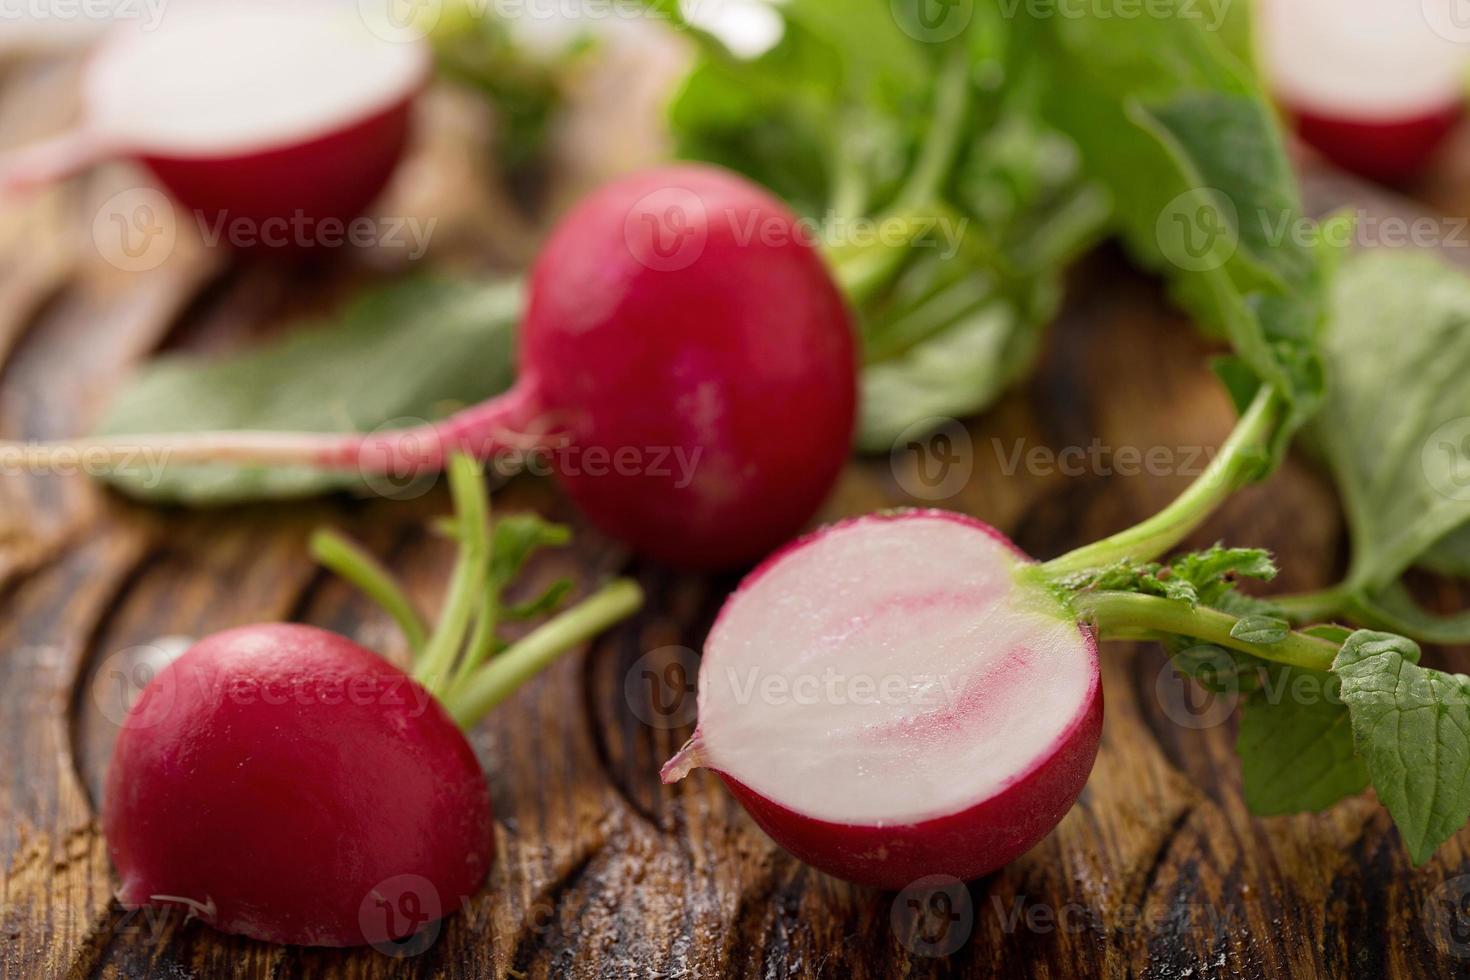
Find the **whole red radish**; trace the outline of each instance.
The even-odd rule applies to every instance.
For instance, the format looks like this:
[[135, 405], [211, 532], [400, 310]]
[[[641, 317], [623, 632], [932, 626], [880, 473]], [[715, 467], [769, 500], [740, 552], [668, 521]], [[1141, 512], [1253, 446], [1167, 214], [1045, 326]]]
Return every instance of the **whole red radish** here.
[[896, 889], [933, 873], [969, 879], [1003, 866], [1043, 839], [1070, 809], [1089, 776], [1101, 738], [1102, 696], [1095, 640], [1045, 588], [1020, 574], [1031, 562], [995, 530], [977, 521], [947, 513], [914, 511], [862, 518], [824, 529], [790, 546], [755, 570], [728, 601], [709, 634], [699, 672], [699, 725], [691, 741], [663, 770], [670, 782], [701, 766], [715, 771], [761, 827], [787, 850], [823, 871], [856, 883]]
[[1463, 116], [1470, 52], [1450, 11], [1456, 0], [1426, 0], [1422, 3], [1386, 3], [1381, 0], [1268, 0], [1261, 5], [1259, 29], [1264, 67], [1280, 101], [1294, 120], [1300, 138], [1336, 164], [1371, 179], [1389, 183], [1403, 182], [1421, 172]]
[[107, 775], [102, 823], [120, 883], [117, 899], [126, 908], [160, 904], [180, 905], [219, 930], [277, 943], [341, 946], [398, 941], [477, 893], [491, 865], [494, 849], [492, 816], [484, 774], [467, 740], [432, 694], [381, 657], [336, 634], [304, 626], [275, 623], [232, 630], [206, 638], [158, 674], [124, 722]]
[[146, 164], [208, 234], [251, 247], [307, 247], [340, 238], [341, 230], [322, 222], [351, 220], [381, 192], [405, 148], [412, 104], [431, 73], [428, 46], [373, 31], [373, 20], [351, 8], [332, 4], [212, 4], [164, 11], [157, 24], [129, 23], [117, 26], [92, 54], [82, 81], [84, 118], [72, 133], [0, 158], [0, 190], [14, 191], [57, 180], [107, 158], [128, 157]]
[[392, 953], [421, 948], [438, 935], [427, 927], [455, 911], [478, 892], [492, 863], [494, 841], [486, 779], [464, 732], [548, 663], [639, 608], [641, 593], [632, 581], [614, 581], [510, 643], [501, 642], [496, 627], [508, 621], [540, 618], [559, 604], [565, 582], [528, 604], [504, 606], [500, 593], [535, 549], [566, 542], [566, 530], [522, 514], [490, 524], [477, 464], [459, 456], [449, 463], [460, 551], [439, 623], [431, 633], [388, 572], [349, 541], [324, 531], [312, 539], [316, 558], [362, 588], [400, 624], [415, 658], [414, 677], [341, 636], [306, 626], [273, 624], [243, 627], [207, 637], [159, 672], [125, 717], [106, 777], [103, 823], [123, 907], [180, 906], [219, 930], [273, 942], [325, 946], [371, 944]]
[[6, 448], [38, 467], [81, 450], [127, 463], [141, 447], [164, 454], [169, 463], [215, 461], [304, 465], [398, 475], [437, 470], [457, 449], [487, 459], [539, 438], [556, 477], [596, 525], [647, 554], [685, 567], [720, 568], [759, 558], [798, 532], [829, 494], [849, 454], [855, 421], [857, 369], [853, 323], [843, 298], [805, 228], [783, 203], [753, 183], [720, 168], [689, 165], [655, 169], [614, 182], [587, 197], [560, 222], [535, 264], [521, 336], [519, 379], [510, 392], [434, 424], [368, 435], [241, 432], [140, 435]]
[[[815, 249], [802, 235], [794, 215], [772, 195], [727, 171], [699, 165], [652, 170], [617, 182], [588, 197], [561, 223], [536, 262], [522, 338], [522, 373], [542, 410], [562, 421], [571, 440], [557, 473], [563, 486], [595, 524], [648, 554], [688, 566], [723, 566], [761, 556], [799, 530], [828, 495], [850, 451], [856, 402], [856, 361], [852, 327], [843, 299]], [[641, 454], [642, 472], [586, 465], [631, 449]], [[655, 457], [667, 452], [663, 473], [649, 472]]]

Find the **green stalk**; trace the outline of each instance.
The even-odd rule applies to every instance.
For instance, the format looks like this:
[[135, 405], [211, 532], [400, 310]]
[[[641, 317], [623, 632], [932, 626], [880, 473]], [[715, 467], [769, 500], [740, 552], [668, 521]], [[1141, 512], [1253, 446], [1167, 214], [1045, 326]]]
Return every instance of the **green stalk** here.
[[[913, 167], [890, 207], [877, 220], [878, 227], [885, 230], [878, 241], [862, 246], [846, 243], [825, 245], [824, 250], [843, 291], [854, 305], [861, 305], [879, 292], [899, 269], [916, 239], [932, 228], [936, 220], [948, 211], [936, 203], [955, 161], [969, 105], [970, 86], [968, 54], [961, 44], [949, 50], [937, 80], [931, 119]], [[900, 231], [896, 239], [886, 233], [889, 228]]]
[[316, 561], [355, 586], [381, 607], [392, 617], [406, 637], [415, 660], [420, 656], [426, 643], [427, 629], [421, 616], [388, 570], [378, 561], [351, 541], [332, 531], [321, 528], [312, 535], [309, 548]]
[[1350, 604], [1351, 596], [1341, 586], [1309, 593], [1270, 597], [1271, 604], [1278, 606], [1292, 622], [1299, 624], [1322, 622], [1330, 622], [1345, 615]]
[[450, 681], [452, 669], [463, 644], [472, 617], [482, 604], [488, 565], [489, 531], [489, 505], [479, 464], [469, 456], [455, 455], [448, 465], [448, 476], [456, 517], [460, 548], [444, 608], [433, 633], [429, 638], [419, 665], [414, 674], [415, 678], [436, 696], [442, 695]]
[[1273, 387], [1263, 386], [1220, 451], [1203, 473], [1174, 502], [1154, 516], [1131, 528], [1061, 556], [1041, 566], [1045, 574], [1052, 578], [1093, 568], [1101, 568], [1123, 559], [1147, 561], [1165, 554], [1201, 525], [1226, 498], [1255, 478], [1282, 413], [1282, 399]]
[[620, 579], [609, 583], [592, 596], [536, 629], [482, 667], [450, 696], [443, 699], [446, 708], [461, 728], [470, 729], [491, 709], [514, 693], [519, 687], [563, 653], [589, 640], [615, 623], [636, 611], [642, 603], [642, 591], [635, 581]]
[[895, 201], [896, 209], [903, 210], [924, 206], [937, 197], [953, 166], [969, 105], [970, 79], [969, 53], [963, 44], [955, 44], [947, 53], [936, 84], [936, 92], [928, 130], [914, 167]]
[[494, 595], [485, 603], [478, 616], [463, 658], [456, 671], [454, 679], [448, 688], [451, 693], [461, 688], [491, 653], [495, 644], [500, 602], [498, 595]]
[[879, 220], [884, 233], [870, 244], [858, 248], [850, 245], [825, 248], [835, 278], [843, 292], [854, 306], [859, 306], [872, 299], [889, 283], [907, 259], [915, 242], [934, 227], [941, 213], [935, 208], [915, 208], [889, 213]]
[[1320, 671], [1329, 670], [1339, 650], [1338, 644], [1296, 631], [1274, 644], [1251, 643], [1232, 637], [1231, 630], [1240, 621], [1231, 615], [1201, 606], [1191, 607], [1184, 602], [1133, 593], [1096, 592], [1077, 595], [1070, 603], [1080, 620], [1096, 627], [1100, 639], [1134, 639], [1140, 630], [1190, 637], [1284, 665]]

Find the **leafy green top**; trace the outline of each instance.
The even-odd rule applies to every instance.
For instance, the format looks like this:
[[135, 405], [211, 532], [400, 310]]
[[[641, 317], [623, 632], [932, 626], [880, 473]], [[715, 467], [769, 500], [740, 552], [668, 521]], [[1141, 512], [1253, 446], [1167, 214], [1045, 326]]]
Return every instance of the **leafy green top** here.
[[1441, 844], [1470, 820], [1470, 679], [1418, 667], [1420, 650], [1411, 640], [1393, 634], [1320, 627], [1296, 634], [1269, 601], [1245, 597], [1234, 588], [1240, 578], [1271, 579], [1276, 569], [1266, 552], [1217, 547], [1178, 557], [1166, 564], [1125, 562], [1051, 578], [1052, 589], [1104, 637], [1160, 639], [1170, 649], [1175, 667], [1221, 696], [1240, 699], [1243, 711], [1237, 743], [1247, 804], [1260, 815], [1320, 810], [1371, 785], [1398, 825], [1416, 865], [1427, 861]]
[[[1323, 381], [1318, 345], [1332, 258], [1321, 245], [1277, 233], [1301, 225], [1302, 205], [1272, 112], [1243, 55], [1249, 28], [1238, 5], [1217, 25], [1185, 2], [1154, 4], [1148, 17], [1122, 17], [1108, 0], [1066, 17], [1048, 17], [1023, 4], [976, 4], [967, 22], [936, 29], [921, 17], [922, 2], [794, 0], [776, 7], [786, 27], [779, 43], [759, 57], [742, 59], [699, 30], [700, 56], [670, 115], [681, 154], [722, 163], [772, 187], [805, 214], [827, 220], [832, 258], [858, 304], [867, 347], [860, 445], [883, 450], [915, 422], [982, 409], [1030, 364], [1039, 327], [1055, 311], [1063, 266], [1108, 226], [1121, 234], [1137, 257], [1164, 274], [1204, 325], [1229, 337], [1248, 372], [1249, 384], [1236, 386], [1243, 406], [1259, 383], [1271, 386], [1284, 402], [1265, 465], [1279, 455], [1320, 401]], [[844, 223], [860, 217], [911, 222], [901, 251], [856, 249], [843, 241]]]

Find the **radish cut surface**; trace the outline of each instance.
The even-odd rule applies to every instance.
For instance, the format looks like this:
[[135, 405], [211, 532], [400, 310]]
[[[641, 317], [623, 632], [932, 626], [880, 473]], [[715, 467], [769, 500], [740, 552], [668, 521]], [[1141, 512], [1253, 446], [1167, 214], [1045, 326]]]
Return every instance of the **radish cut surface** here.
[[429, 61], [425, 45], [392, 42], [375, 35], [352, 7], [335, 4], [310, 5], [263, 4], [170, 11], [156, 30], [117, 31], [90, 63], [85, 85], [90, 127], [100, 140], [123, 149], [172, 156], [218, 156], [250, 153], [321, 136], [386, 110], [407, 98], [428, 77]]
[[772, 837], [809, 862], [849, 880], [899, 887], [921, 874], [942, 872], [970, 878], [1009, 861], [1047, 834], [1076, 799], [1095, 758], [1101, 720], [1101, 689], [1094, 641], [1042, 587], [1017, 574], [1030, 561], [995, 530], [967, 518], [935, 512], [906, 512], [860, 519], [826, 529], [792, 546], [756, 570], [728, 602], [708, 637], [700, 672], [698, 732], [666, 769], [665, 778], [676, 778], [697, 765], [716, 770]]
[[1294, 108], [1365, 122], [1390, 122], [1434, 114], [1463, 100], [1468, 49], [1438, 27], [1440, 11], [1448, 24], [1454, 0], [1269, 0], [1261, 5], [1259, 33], [1264, 64], [1280, 97]]

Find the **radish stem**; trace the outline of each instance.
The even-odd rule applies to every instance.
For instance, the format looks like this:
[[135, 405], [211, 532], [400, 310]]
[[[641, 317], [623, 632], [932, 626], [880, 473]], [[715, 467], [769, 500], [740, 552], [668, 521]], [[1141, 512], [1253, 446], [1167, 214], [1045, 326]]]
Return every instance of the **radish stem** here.
[[969, 53], [964, 45], [954, 45], [947, 54], [936, 84], [935, 98], [925, 140], [919, 151], [914, 167], [896, 199], [896, 207], [901, 210], [923, 206], [935, 198], [952, 168], [969, 103]]
[[1263, 386], [1217, 455], [1202, 474], [1172, 503], [1154, 516], [1133, 527], [1044, 563], [1041, 567], [1046, 575], [1054, 577], [1105, 566], [1124, 559], [1147, 561], [1165, 554], [1201, 525], [1224, 500], [1259, 474], [1262, 459], [1280, 418], [1283, 404], [1281, 397], [1273, 387]]
[[428, 635], [424, 620], [389, 571], [375, 558], [351, 541], [332, 531], [323, 529], [314, 533], [310, 542], [310, 551], [316, 561], [355, 586], [385, 610], [395, 621], [405, 636], [415, 659], [421, 655]]
[[[860, 305], [882, 289], [899, 269], [914, 242], [933, 228], [942, 211], [933, 204], [953, 166], [965, 114], [969, 106], [969, 62], [967, 50], [958, 45], [950, 50], [937, 82], [930, 124], [913, 168], [888, 211], [879, 219], [879, 226], [901, 228], [903, 233], [894, 240], [885, 235], [869, 246], [828, 245], [823, 248], [839, 282], [851, 302]], [[850, 206], [844, 193], [842, 207]]]
[[[490, 654], [494, 648], [496, 640], [495, 631], [498, 624], [499, 601], [497, 595], [491, 595], [479, 613], [464, 655], [456, 671], [455, 676], [449, 687], [451, 692], [461, 687]], [[487, 554], [487, 566], [490, 558]]]
[[1096, 627], [1100, 639], [1135, 639], [1140, 629], [1161, 633], [1186, 636], [1284, 665], [1320, 671], [1329, 671], [1340, 645], [1324, 639], [1297, 632], [1290, 633], [1280, 642], [1269, 644], [1252, 643], [1232, 637], [1231, 630], [1239, 621], [1235, 616], [1204, 607], [1192, 607], [1185, 602], [1133, 593], [1113, 592], [1081, 593], [1070, 601], [1080, 620]]
[[445, 700], [445, 706], [457, 723], [464, 729], [472, 727], [489, 711], [564, 652], [588, 640], [638, 609], [643, 597], [639, 585], [628, 578], [609, 583], [592, 596], [536, 629], [506, 650], [472, 676], [458, 692]]
[[437, 696], [441, 696], [449, 685], [454, 664], [464, 642], [471, 620], [482, 601], [488, 569], [489, 531], [489, 506], [479, 464], [468, 457], [455, 455], [449, 463], [448, 475], [456, 516], [456, 526], [460, 549], [444, 608], [437, 625], [427, 644], [415, 678]]
[[400, 429], [369, 433], [295, 433], [245, 430], [172, 434], [142, 434], [32, 443], [0, 441], [0, 456], [9, 464], [41, 471], [60, 465], [83, 463], [90, 468], [136, 464], [140, 450], [150, 452], [167, 465], [186, 463], [223, 463], [261, 465], [302, 465], [375, 474], [427, 473], [444, 468], [447, 457], [458, 450], [484, 460], [506, 447], [522, 450], [550, 444], [555, 438], [549, 433], [528, 433], [537, 423], [546, 424], [536, 388], [524, 378], [512, 388], [492, 400], [462, 410], [441, 421]]

